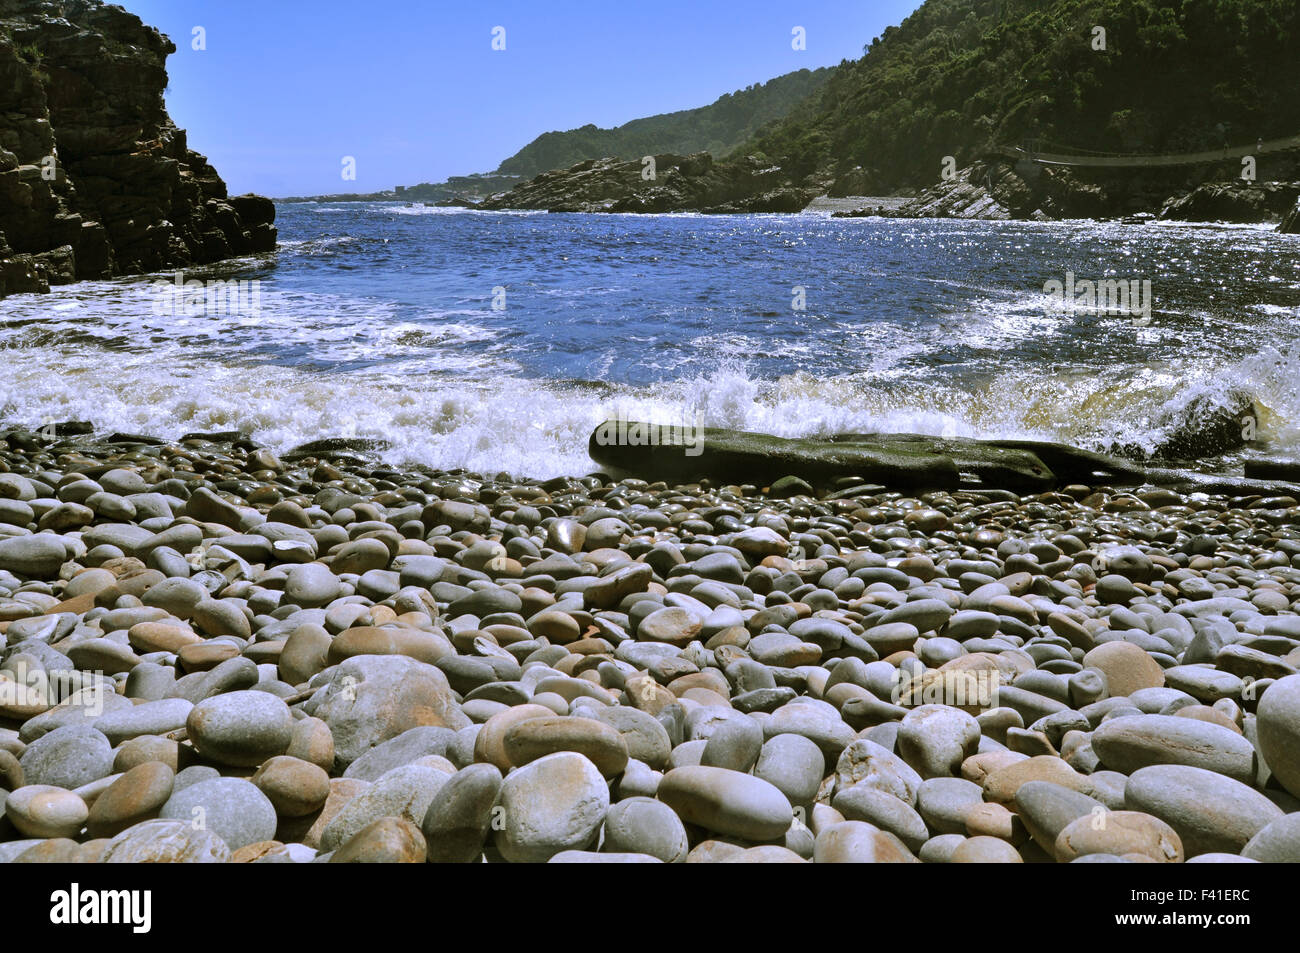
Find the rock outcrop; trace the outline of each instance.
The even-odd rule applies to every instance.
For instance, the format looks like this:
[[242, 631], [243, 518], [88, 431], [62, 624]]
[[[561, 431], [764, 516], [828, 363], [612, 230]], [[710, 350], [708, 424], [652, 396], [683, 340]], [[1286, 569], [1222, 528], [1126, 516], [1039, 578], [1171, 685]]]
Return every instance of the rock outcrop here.
[[[833, 217], [860, 217], [873, 216], [905, 218], [950, 218], [1001, 221], [1015, 219], [1039, 219], [1065, 217], [1067, 209], [1075, 204], [1068, 200], [1073, 188], [1051, 176], [1042, 176], [1037, 166], [1018, 167], [1008, 161], [987, 161], [980, 161], [954, 171], [953, 177], [922, 190], [896, 208], [867, 207], [833, 213]], [[834, 188], [843, 188], [845, 183], [836, 181]]]
[[816, 189], [795, 187], [779, 168], [768, 166], [752, 156], [718, 162], [707, 152], [684, 156], [668, 154], [653, 156], [653, 163], [608, 158], [582, 161], [566, 169], [549, 171], [481, 203], [479, 208], [545, 210], [553, 212], [625, 212], [654, 213], [692, 211], [708, 213], [775, 212], [800, 212], [820, 191]]
[[[1129, 224], [1141, 224], [1159, 218], [1180, 221], [1258, 223], [1284, 219], [1300, 195], [1300, 182], [1196, 182], [1197, 176], [1207, 170], [1093, 170], [1085, 175], [1079, 170], [996, 158], [977, 161], [954, 172], [952, 178], [924, 189], [894, 209], [870, 206], [834, 212], [833, 217], [951, 218], [989, 220], [1033, 220], [1091, 218], [1119, 218]], [[832, 184], [832, 194], [857, 183], [866, 174], [846, 174]], [[1300, 229], [1300, 214], [1291, 227]]]
[[1294, 206], [1300, 196], [1300, 183], [1263, 182], [1259, 183], [1232, 182], [1206, 182], [1185, 195], [1170, 199], [1161, 210], [1160, 217], [1177, 221], [1258, 223], [1279, 220]]
[[225, 184], [204, 156], [188, 148], [185, 132], [176, 128], [165, 111], [166, 57], [176, 49], [169, 39], [125, 10], [93, 0], [0, 0], [0, 294], [47, 291], [50, 284], [185, 267], [276, 248], [275, 205], [260, 196], [228, 197]]
[[[850, 433], [821, 438], [792, 438], [717, 428], [694, 428], [612, 419], [594, 429], [588, 443], [588, 456], [607, 471], [651, 480], [690, 481], [707, 478], [722, 484], [797, 478], [812, 488], [831, 488], [852, 477], [874, 485], [905, 490], [928, 489], [986, 488], [1038, 493], [1070, 484], [1134, 485], [1146, 482], [1187, 491], [1272, 495], [1300, 492], [1300, 484], [1204, 474], [1193, 471], [1150, 466], [1117, 456], [1050, 442], [1019, 440], [981, 440], [912, 434]], [[1185, 443], [1219, 451], [1224, 444], [1243, 445], [1216, 431], [1217, 421], [1209, 420], [1203, 433], [1193, 432], [1194, 422], [1189, 422]]]
[[1286, 213], [1281, 222], [1278, 230], [1283, 233], [1296, 234], [1300, 233], [1300, 198], [1297, 198], [1296, 202], [1290, 210]]

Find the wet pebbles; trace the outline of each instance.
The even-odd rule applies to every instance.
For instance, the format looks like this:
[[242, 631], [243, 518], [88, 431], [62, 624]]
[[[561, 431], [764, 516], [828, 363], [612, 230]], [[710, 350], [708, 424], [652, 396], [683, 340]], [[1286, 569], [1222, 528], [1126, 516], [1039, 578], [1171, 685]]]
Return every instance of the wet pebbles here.
[[1237, 499], [1148, 488], [1074, 487], [1034, 496], [985, 491], [771, 496], [760, 486], [663, 485], [598, 477], [529, 481], [498, 475], [396, 469], [347, 455], [272, 454], [232, 435], [59, 441], [15, 431], [0, 435], [0, 860], [8, 862], [966, 862], [1300, 862], [1300, 501], [1286, 497]]

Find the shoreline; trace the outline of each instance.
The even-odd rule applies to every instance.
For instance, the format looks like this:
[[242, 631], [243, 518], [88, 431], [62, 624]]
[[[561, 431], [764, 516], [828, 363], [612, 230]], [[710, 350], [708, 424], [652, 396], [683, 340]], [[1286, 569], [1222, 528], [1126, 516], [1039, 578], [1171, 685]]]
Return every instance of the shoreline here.
[[[394, 469], [340, 445], [284, 460], [230, 433], [222, 443], [56, 444], [8, 431], [0, 449], [0, 740], [0, 789], [7, 791], [0, 861], [488, 862], [1028, 862], [1296, 860], [1300, 780], [1293, 757], [1300, 717], [1300, 501], [1080, 485], [1023, 495], [997, 489], [778, 498], [758, 487], [583, 478], [501, 482], [464, 473]], [[1121, 812], [1125, 822], [1095, 828], [1095, 812]], [[62, 703], [53, 685], [79, 689]]]

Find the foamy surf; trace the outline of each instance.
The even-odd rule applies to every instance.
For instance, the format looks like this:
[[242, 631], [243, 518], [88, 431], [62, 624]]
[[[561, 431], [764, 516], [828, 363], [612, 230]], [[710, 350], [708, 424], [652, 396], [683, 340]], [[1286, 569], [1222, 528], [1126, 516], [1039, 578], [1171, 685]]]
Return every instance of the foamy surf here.
[[[194, 430], [240, 430], [278, 452], [325, 437], [362, 437], [387, 442], [391, 462], [545, 477], [591, 471], [585, 447], [594, 426], [610, 417], [801, 436], [877, 431], [955, 437], [1054, 440], [1092, 448], [1149, 451], [1164, 444], [1166, 423], [1185, 409], [1212, 413], [1244, 390], [1256, 398], [1261, 446], [1300, 453], [1300, 328], [1285, 320], [1299, 312], [1293, 241], [1255, 229], [1135, 228], [1110, 224], [831, 220], [814, 216], [556, 216], [357, 204], [280, 207], [283, 240], [277, 254], [189, 272], [184, 277], [258, 282], [256, 307], [226, 307], [194, 314], [158, 313], [158, 286], [174, 274], [72, 285], [45, 296], [15, 296], [0, 304], [0, 421], [32, 426], [75, 418], [112, 430], [176, 437]], [[1155, 301], [1149, 326], [1056, 303], [1044, 286], [1067, 275], [1152, 280]]]
[[1246, 379], [1259, 383], [1260, 439], [1278, 448], [1300, 450], [1297, 356], [1260, 357], [1252, 367], [1237, 367], [1194, 389], [1191, 382], [1152, 372], [1120, 386], [1100, 386], [1095, 379], [998, 381], [974, 392], [894, 384], [874, 385], [862, 376], [825, 381], [794, 374], [769, 383], [754, 379], [738, 364], [720, 368], [714, 374], [642, 389], [611, 385], [595, 388], [509, 377], [487, 382], [430, 383], [374, 370], [335, 375], [267, 364], [256, 369], [195, 364], [166, 368], [141, 358], [121, 360], [108, 375], [97, 358], [29, 350], [14, 357], [0, 392], [0, 419], [33, 427], [65, 420], [86, 420], [102, 432], [121, 431], [175, 438], [188, 431], [238, 430], [278, 452], [325, 437], [358, 437], [383, 441], [391, 448], [382, 455], [392, 463], [542, 478], [591, 472], [586, 443], [595, 425], [608, 418], [755, 431], [790, 437], [856, 432], [907, 432], [949, 437], [1053, 440], [1102, 449], [1115, 445], [1155, 446], [1163, 436], [1151, 423], [1198, 395], [1216, 399]]

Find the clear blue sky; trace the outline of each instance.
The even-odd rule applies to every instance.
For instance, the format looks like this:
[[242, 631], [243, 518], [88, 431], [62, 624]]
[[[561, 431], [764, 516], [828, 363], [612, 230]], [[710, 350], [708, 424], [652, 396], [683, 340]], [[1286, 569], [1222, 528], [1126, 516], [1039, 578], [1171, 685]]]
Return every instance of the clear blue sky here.
[[[816, 68], [861, 56], [864, 45], [919, 6], [919, 0], [834, 0], [715, 2], [704, 0], [594, 0], [539, 2], [400, 0], [373, 3], [350, 0], [119, 0], [123, 6], [171, 37], [178, 50], [168, 59], [170, 115], [189, 135], [190, 147], [207, 155], [235, 193], [253, 191], [274, 196], [372, 191], [491, 169], [542, 132], [585, 125], [613, 126], [646, 115], [705, 105], [724, 93], [800, 68]], [[341, 178], [343, 156], [356, 157], [356, 181]], [[806, 29], [806, 51], [791, 49], [793, 27]], [[505, 27], [505, 51], [492, 50], [492, 29]], [[205, 28], [206, 50], [191, 48], [196, 25]]]

